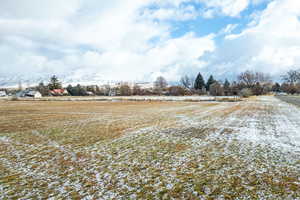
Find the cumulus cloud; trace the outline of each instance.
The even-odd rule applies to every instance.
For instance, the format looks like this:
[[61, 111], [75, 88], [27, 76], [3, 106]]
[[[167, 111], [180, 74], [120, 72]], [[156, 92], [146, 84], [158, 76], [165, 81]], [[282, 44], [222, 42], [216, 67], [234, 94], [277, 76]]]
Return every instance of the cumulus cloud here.
[[[291, 0], [275, 0], [269, 4], [266, 10], [255, 14], [252, 21], [239, 35], [231, 33], [239, 24], [225, 25], [223, 29], [205, 36], [199, 36], [187, 28], [176, 38], [172, 34], [178, 22], [183, 23], [202, 17], [223, 17], [238, 18], [251, 5], [256, 5], [270, 0], [142, 0], [133, 0], [129, 1], [121, 0], [102, 1], [96, 0], [46, 0], [42, 2], [35, 0], [20, 1], [12, 0], [2, 2], [0, 9], [0, 79], [4, 76], [11, 76], [42, 77], [54, 74], [75, 79], [98, 77], [100, 79], [123, 80], [152, 80], [158, 75], [163, 75], [170, 80], [177, 80], [182, 75], [188, 73], [196, 73], [206, 67], [219, 73], [227, 73], [232, 69], [242, 70], [250, 67], [267, 71], [273, 66], [278, 66], [274, 73], [281, 68], [290, 68], [299, 62], [299, 2]], [[223, 43], [216, 43], [215, 35], [226, 35]]]
[[220, 14], [228, 16], [235, 17], [239, 16], [239, 14], [247, 8], [250, 2], [250, 0], [198, 0], [206, 5], [207, 9], [204, 13], [204, 17], [211, 18], [215, 16], [216, 15]]
[[[180, 69], [191, 63], [202, 64], [197, 60], [207, 51], [212, 51], [214, 47], [213, 36], [198, 37], [192, 33], [188, 33], [181, 37], [173, 39], [170, 35], [171, 27], [169, 23], [157, 23], [155, 19], [165, 20], [171, 18], [175, 20], [181, 20], [193, 18], [196, 12], [193, 6], [180, 6], [184, 1], [133, 0], [129, 2], [121, 0], [104, 1], [88, 0], [44, 1], [30, 0], [23, 2], [13, 0], [4, 2], [0, 9], [0, 41], [2, 45], [0, 51], [1, 62], [0, 67], [1, 76], [5, 75], [12, 76], [16, 75], [31, 76], [39, 76], [55, 74], [78, 78], [92, 74], [104, 79], [124, 80], [143, 79], [149, 74], [162, 73], [166, 75], [173, 74], [170, 79], [178, 78]], [[148, 5], [157, 5], [158, 9], [150, 11]], [[147, 76], [148, 81], [154, 77]]]
[[70, 16], [75, 13], [80, 7], [80, 0], [66, 0], [62, 1], [58, 0], [50, 0], [46, 1], [32, 0], [21, 1], [17, 0], [10, 0], [1, 2], [0, 13], [0, 17], [3, 18], [29, 19], [58, 19], [64, 18]]
[[198, 11], [196, 10], [194, 6], [190, 5], [186, 6], [184, 6], [180, 8], [175, 7], [168, 8], [152, 9], [148, 9], [144, 11], [143, 17], [150, 19], [165, 20], [177, 20], [182, 21], [194, 19], [198, 17], [199, 15]]
[[208, 57], [210, 70], [217, 73], [225, 73], [229, 74], [233, 72], [238, 72], [248, 69], [262, 71], [277, 76], [287, 70], [299, 68], [300, 64], [300, 23], [299, 19], [300, 13], [300, 2], [292, 0], [277, 0], [270, 3], [266, 9], [258, 14], [249, 25], [249, 27], [244, 30], [239, 34], [228, 34], [223, 44], [219, 46], [214, 54]]
[[[71, 64], [81, 70], [84, 69], [80, 66], [88, 66], [89, 71], [95, 73], [99, 72], [102, 75], [111, 80], [115, 79], [120, 80], [124, 79], [124, 77], [133, 80], [141, 80], [145, 78], [145, 74], [148, 75], [147, 80], [153, 80], [158, 75], [163, 75], [170, 80], [178, 80], [182, 72], [183, 74], [182, 68], [187, 67], [191, 67], [191, 65], [199, 69], [204, 64], [197, 60], [207, 51], [213, 51], [215, 47], [213, 39], [213, 36], [209, 36], [200, 38], [196, 37], [193, 33], [189, 33], [180, 38], [169, 39], [142, 53], [135, 52], [127, 50], [119, 50], [107, 51], [102, 53], [94, 51], [89, 51], [83, 54], [80, 60], [74, 59], [69, 59]], [[99, 63], [101, 63], [101, 69], [99, 69]]]
[[232, 33], [232, 31], [236, 29], [238, 26], [238, 24], [229, 24], [219, 32], [221, 33], [219, 34], [228, 34]]

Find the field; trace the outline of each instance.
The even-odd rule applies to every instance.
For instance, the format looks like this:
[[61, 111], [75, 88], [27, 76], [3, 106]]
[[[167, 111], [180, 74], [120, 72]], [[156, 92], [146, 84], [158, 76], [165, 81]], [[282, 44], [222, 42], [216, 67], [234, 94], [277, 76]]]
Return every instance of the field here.
[[300, 111], [298, 107], [270, 96], [252, 98], [238, 102], [131, 101], [122, 102], [90, 101], [0, 101], [0, 199], [200, 199], [300, 199]]
[[294, 104], [295, 105], [300, 106], [300, 96], [277, 96], [277, 98], [288, 103]]
[[[213, 101], [240, 101], [241, 99], [240, 97], [236, 96], [220, 96], [216, 97], [210, 96], [77, 96], [79, 97], [73, 96], [62, 96], [58, 97], [51, 97], [33, 98], [29, 98], [27, 97], [23, 98], [19, 98], [20, 100], [25, 101], [34, 101], [32, 100], [41, 101], [114, 101], [112, 102], [119, 101], [171, 101], [192, 102]], [[11, 97], [0, 97], [0, 100], [7, 100], [11, 99]]]

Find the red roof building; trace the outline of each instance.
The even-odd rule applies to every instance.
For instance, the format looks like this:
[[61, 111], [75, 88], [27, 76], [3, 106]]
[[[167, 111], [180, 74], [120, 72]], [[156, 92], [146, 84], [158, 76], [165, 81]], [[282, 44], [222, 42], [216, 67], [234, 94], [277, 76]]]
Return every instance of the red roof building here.
[[64, 89], [55, 89], [50, 91], [51, 95], [56, 96], [63, 96], [68, 95], [68, 91]]

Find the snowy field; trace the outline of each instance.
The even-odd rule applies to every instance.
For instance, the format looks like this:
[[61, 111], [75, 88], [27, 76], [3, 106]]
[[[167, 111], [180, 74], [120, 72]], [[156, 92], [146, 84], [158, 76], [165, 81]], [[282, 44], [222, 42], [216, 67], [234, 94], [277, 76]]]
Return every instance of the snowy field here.
[[0, 102], [0, 199], [199, 199], [300, 199], [300, 108], [270, 96], [253, 98], [238, 102], [52, 102], [34, 101]]
[[196, 95], [198, 96], [100, 96], [78, 97], [71, 96], [59, 97], [46, 97], [33, 99], [31, 98], [20, 98], [20, 100], [26, 100], [33, 101], [31, 100], [42, 101], [181, 101], [192, 102], [213, 101], [240, 101], [241, 99], [240, 97], [236, 96], [220, 96], [216, 97], [212, 96], [200, 96]]
[[294, 104], [295, 105], [300, 106], [300, 96], [277, 96], [277, 98], [288, 103]]

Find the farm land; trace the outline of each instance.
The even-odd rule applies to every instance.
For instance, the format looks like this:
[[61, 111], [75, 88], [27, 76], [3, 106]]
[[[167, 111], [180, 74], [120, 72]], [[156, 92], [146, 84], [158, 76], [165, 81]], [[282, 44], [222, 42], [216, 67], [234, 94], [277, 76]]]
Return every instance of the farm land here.
[[300, 107], [300, 96], [278, 96], [277, 98], [288, 103], [293, 104]]
[[173, 101], [24, 101], [0, 101], [0, 199], [200, 199], [300, 199], [300, 108], [272, 96], [261, 96], [235, 102], [195, 102]]

